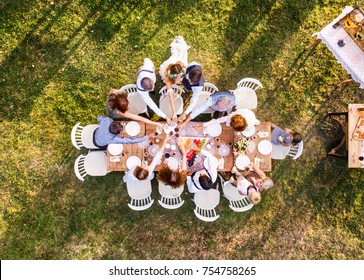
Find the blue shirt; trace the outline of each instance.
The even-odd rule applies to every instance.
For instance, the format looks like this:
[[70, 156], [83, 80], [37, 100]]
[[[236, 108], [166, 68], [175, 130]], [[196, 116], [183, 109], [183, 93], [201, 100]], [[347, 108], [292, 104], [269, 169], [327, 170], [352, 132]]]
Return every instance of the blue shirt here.
[[139, 143], [148, 140], [148, 136], [136, 137], [121, 137], [118, 135], [111, 133], [109, 130], [110, 124], [114, 121], [110, 117], [100, 116], [97, 119], [100, 124], [99, 128], [95, 131], [95, 141], [98, 146], [105, 146], [109, 144], [115, 143], [116, 144], [130, 144]]
[[275, 127], [272, 132], [271, 137], [271, 142], [275, 144], [275, 145], [279, 145], [283, 144], [279, 141], [279, 137], [282, 136], [283, 138], [283, 142], [288, 145], [291, 146], [293, 146], [292, 145], [291, 141], [288, 140], [288, 136], [292, 134], [288, 133], [286, 133], [285, 130], [282, 129], [278, 127]]

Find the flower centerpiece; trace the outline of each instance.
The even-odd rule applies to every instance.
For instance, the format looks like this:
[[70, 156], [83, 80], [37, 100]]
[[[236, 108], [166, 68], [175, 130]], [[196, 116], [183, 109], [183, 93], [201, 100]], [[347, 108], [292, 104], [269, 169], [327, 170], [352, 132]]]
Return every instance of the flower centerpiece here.
[[235, 142], [234, 141], [233, 151], [234, 155], [238, 155], [245, 154], [246, 149], [249, 147], [250, 143], [245, 137], [243, 137], [241, 138]]

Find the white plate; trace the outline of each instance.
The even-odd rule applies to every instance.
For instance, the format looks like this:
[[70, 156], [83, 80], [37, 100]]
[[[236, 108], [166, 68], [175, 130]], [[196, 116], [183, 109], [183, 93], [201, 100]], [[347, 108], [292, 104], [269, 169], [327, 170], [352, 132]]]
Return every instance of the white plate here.
[[139, 134], [140, 130], [140, 126], [137, 122], [133, 121], [129, 121], [131, 122], [128, 122], [125, 128], [126, 133], [130, 136], [135, 136]]
[[157, 154], [159, 150], [159, 146], [155, 144], [154, 144], [150, 146], [149, 145], [148, 150], [149, 154], [153, 157]]
[[250, 128], [243, 131], [242, 132], [243, 135], [247, 137], [249, 137], [253, 135], [254, 135], [255, 131], [256, 131], [255, 126], [251, 126]]
[[229, 155], [230, 151], [230, 150], [229, 146], [225, 145], [221, 145], [219, 149], [219, 154], [223, 157]]
[[178, 169], [178, 162], [176, 158], [171, 157], [165, 160], [165, 161], [167, 165], [169, 168], [174, 170]]
[[[217, 168], [219, 162], [217, 158], [215, 157], [213, 157], [212, 161], [213, 159], [213, 166], [214, 164]], [[208, 166], [208, 158], [205, 158], [204, 162], [204, 166], [207, 170], [209, 169]]]
[[216, 137], [220, 135], [222, 131], [222, 128], [220, 124], [213, 124], [208, 126], [207, 125], [206, 132], [206, 133], [210, 135], [212, 137]]
[[141, 165], [141, 161], [139, 157], [135, 156], [132, 156], [128, 158], [126, 162], [126, 165], [129, 170], [133, 168], [134, 166]]
[[110, 151], [108, 152], [114, 156], [116, 156], [120, 155], [123, 150], [123, 144], [110, 144], [107, 146], [107, 150]]
[[247, 166], [250, 164], [250, 160], [249, 157], [248, 157], [244, 155], [239, 155], [235, 160], [235, 164], [237, 168], [242, 170]]
[[272, 152], [272, 145], [270, 141], [266, 140], [263, 140], [259, 142], [258, 147], [258, 151], [263, 155], [267, 155]]

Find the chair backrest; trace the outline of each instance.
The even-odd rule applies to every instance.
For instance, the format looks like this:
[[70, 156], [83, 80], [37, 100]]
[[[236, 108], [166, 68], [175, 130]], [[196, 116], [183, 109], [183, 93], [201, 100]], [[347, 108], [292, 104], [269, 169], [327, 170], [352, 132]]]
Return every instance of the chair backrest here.
[[293, 160], [294, 160], [301, 156], [303, 149], [303, 141], [302, 141], [297, 144], [298, 145], [292, 146], [291, 145], [290, 150], [288, 154]]
[[[184, 89], [181, 87], [175, 84], [174, 85], [173, 83], [172, 88], [174, 91], [176, 93], [180, 95], [183, 93], [184, 93]], [[167, 93], [167, 91], [166, 86], [165, 86], [161, 88], [159, 92], [159, 94], [164, 95], [168, 94]]]
[[211, 222], [215, 221], [220, 217], [217, 214], [215, 209], [206, 209], [196, 206], [195, 210], [194, 208], [194, 212], [196, 216], [196, 217], [203, 221], [207, 222]]
[[81, 123], [77, 123], [72, 129], [71, 134], [71, 139], [73, 146], [79, 150], [80, 150], [81, 147], [83, 147], [82, 136], [82, 131], [84, 127], [79, 124]]
[[79, 150], [80, 150], [81, 146], [89, 149], [99, 149], [98, 147], [94, 145], [93, 140], [93, 135], [94, 131], [100, 126], [97, 124], [93, 124], [85, 126], [85, 127], [80, 125], [80, 123], [78, 123], [72, 128], [71, 135], [71, 139], [73, 146]]
[[[202, 105], [201, 104], [205, 102], [207, 98], [209, 98], [210, 95], [216, 92], [218, 92], [218, 89], [214, 84], [205, 82], [201, 93], [197, 102], [195, 108], [197, 108]], [[205, 114], [213, 112], [211, 109], [208, 109], [204, 112]]]
[[178, 188], [173, 188], [159, 181], [158, 182], [158, 190], [161, 196], [161, 200], [158, 200], [159, 204], [164, 208], [169, 209], [176, 209], [182, 206], [184, 202], [184, 201], [181, 197], [181, 195], [184, 189], [184, 185]]
[[243, 212], [251, 209], [253, 206], [247, 198], [246, 196], [241, 195], [238, 191], [236, 187], [232, 186], [230, 182], [226, 181], [227, 182], [224, 182], [223, 192], [225, 197], [229, 200], [229, 207], [234, 211], [239, 212]]
[[90, 152], [86, 155], [80, 155], [76, 160], [74, 166], [74, 170], [76, 177], [82, 181], [84, 181], [84, 177], [87, 175], [94, 176], [104, 176], [107, 174], [107, 170], [106, 155], [104, 151], [92, 151], [94, 152]]
[[218, 90], [218, 89], [214, 84], [205, 82], [202, 90], [203, 92], [212, 94], [219, 91]]
[[127, 110], [131, 113], [136, 114], [147, 113], [147, 105], [137, 92], [137, 88], [135, 84], [129, 84], [120, 88], [121, 93], [122, 92], [126, 92], [128, 95], [128, 99], [130, 106], [131, 107]]
[[[162, 112], [164, 112], [168, 118], [172, 118], [173, 117], [173, 113], [170, 101], [170, 97], [165, 94], [162, 94], [159, 101], [159, 106]], [[176, 114], [179, 115], [183, 113], [183, 99], [180, 94], [179, 94], [175, 92], [174, 95], [174, 102]]]
[[281, 160], [285, 159], [285, 158], [288, 154], [290, 150], [290, 148], [289, 146], [277, 145], [272, 143], [271, 142], [272, 146], [271, 158], [277, 160]]
[[250, 88], [255, 91], [263, 87], [260, 81], [256, 79], [252, 78], [242, 78], [237, 84], [237, 88], [243, 87], [248, 88]]
[[145, 210], [151, 207], [154, 202], [154, 200], [150, 197], [152, 196], [148, 196], [148, 197], [141, 199], [136, 199], [132, 198], [130, 203], [128, 203], [128, 205], [132, 210], [139, 211]]

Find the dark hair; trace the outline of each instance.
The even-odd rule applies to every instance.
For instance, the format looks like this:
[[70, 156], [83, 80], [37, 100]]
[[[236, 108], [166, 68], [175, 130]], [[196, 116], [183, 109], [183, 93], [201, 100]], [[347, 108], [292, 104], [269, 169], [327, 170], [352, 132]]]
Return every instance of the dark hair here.
[[211, 189], [212, 185], [212, 180], [206, 175], [201, 175], [199, 178], [199, 182], [201, 186], [204, 190], [208, 190]]
[[144, 90], [151, 91], [153, 88], [153, 83], [152, 79], [151, 79], [147, 77], [146, 77], [142, 79], [141, 82], [141, 86]]
[[248, 125], [246, 120], [242, 115], [236, 114], [235, 115], [231, 117], [230, 122], [230, 126], [236, 131], [244, 131], [247, 127]]
[[149, 171], [139, 166], [136, 166], [135, 170], [134, 171], [134, 175], [137, 179], [141, 180], [145, 180], [149, 175]]
[[302, 141], [302, 135], [300, 133], [296, 132], [295, 131], [292, 135], [293, 137], [292, 144], [293, 146], [296, 145]]
[[118, 134], [122, 131], [123, 127], [121, 123], [117, 121], [114, 121], [110, 124], [109, 129], [110, 133], [114, 134]]
[[170, 65], [170, 73], [173, 74], [178, 74], [182, 71], [183, 67], [178, 63]]
[[110, 94], [109, 102], [109, 106], [112, 110], [116, 109], [123, 113], [125, 113], [126, 112], [128, 108], [129, 102], [127, 98], [127, 93], [121, 93], [119, 94]]
[[186, 180], [186, 171], [179, 172], [177, 171], [171, 170], [167, 165], [163, 165], [163, 166], [159, 171], [157, 175], [157, 179], [165, 184], [170, 186], [173, 188], [177, 188], [185, 184]]
[[196, 67], [192, 69], [189, 73], [189, 78], [192, 84], [195, 84], [199, 82], [201, 78], [202, 74], [202, 70], [199, 68]]

